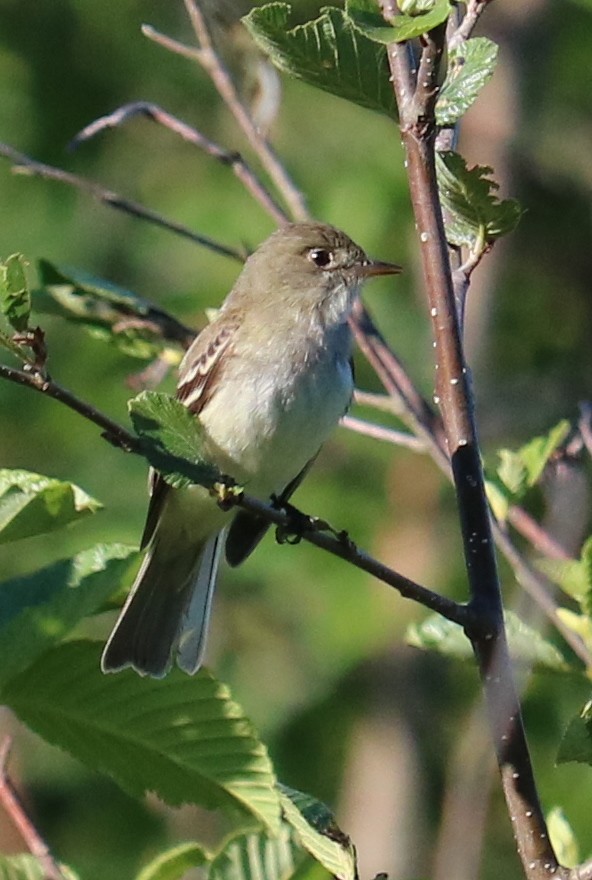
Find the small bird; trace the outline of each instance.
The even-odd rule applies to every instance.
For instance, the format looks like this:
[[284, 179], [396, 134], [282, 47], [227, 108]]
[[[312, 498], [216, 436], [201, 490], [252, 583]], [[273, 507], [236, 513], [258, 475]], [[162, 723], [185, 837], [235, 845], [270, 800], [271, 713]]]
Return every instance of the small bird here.
[[[234, 286], [213, 321], [197, 336], [181, 363], [176, 397], [198, 418], [203, 428], [205, 457], [257, 498], [276, 498], [285, 504], [305, 476], [325, 440], [349, 407], [353, 392], [352, 339], [348, 319], [363, 282], [370, 277], [401, 272], [399, 265], [371, 260], [347, 235], [332, 226], [315, 223], [294, 223], [280, 227], [248, 258]], [[178, 666], [190, 675], [197, 671], [202, 662], [213, 593], [222, 546], [231, 567], [240, 564], [260, 542], [269, 523], [244, 511], [224, 512], [206, 489], [198, 485], [175, 490], [153, 471], [150, 503], [141, 546], [148, 551], [102, 656], [102, 672], [115, 672], [131, 666], [138, 674], [164, 678], [176, 657]]]

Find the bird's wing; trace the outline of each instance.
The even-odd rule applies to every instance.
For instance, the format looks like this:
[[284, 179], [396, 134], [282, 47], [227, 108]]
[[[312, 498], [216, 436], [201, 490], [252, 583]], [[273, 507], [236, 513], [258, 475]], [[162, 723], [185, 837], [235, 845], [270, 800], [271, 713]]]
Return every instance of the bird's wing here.
[[[216, 376], [219, 372], [222, 354], [229, 348], [238, 324], [226, 322], [219, 328], [215, 322], [205, 327], [196, 338], [185, 355], [180, 370], [176, 396], [194, 415], [198, 415], [210, 398], [213, 391]], [[167, 495], [171, 488], [156, 471], [151, 470], [149, 481], [150, 499], [145, 527], [141, 541], [142, 550], [148, 545], [154, 535]]]

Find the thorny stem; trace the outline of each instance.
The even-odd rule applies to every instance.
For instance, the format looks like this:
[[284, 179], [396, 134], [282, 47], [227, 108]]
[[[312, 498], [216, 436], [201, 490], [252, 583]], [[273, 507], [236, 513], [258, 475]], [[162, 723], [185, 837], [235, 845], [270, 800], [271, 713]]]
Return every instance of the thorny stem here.
[[46, 844], [27, 815], [14, 786], [8, 774], [7, 766], [11, 747], [11, 738], [7, 736], [0, 746], [0, 803], [13, 824], [20, 834], [30, 853], [39, 860], [46, 880], [65, 880], [64, 876]]
[[437, 391], [457, 495], [470, 593], [469, 607], [474, 617], [465, 630], [472, 643], [483, 683], [490, 727], [502, 780], [502, 784], [524, 871], [529, 880], [538, 880], [562, 872], [549, 838], [537, 791], [513, 676], [505, 632], [501, 596], [477, 438], [473, 417], [473, 404], [463, 352], [450, 265], [436, 181], [434, 144], [436, 132], [434, 106], [437, 93], [438, 61], [444, 45], [444, 28], [440, 26], [424, 37], [422, 55], [413, 95], [409, 94], [410, 67], [408, 55], [402, 46], [392, 43], [387, 49], [400, 116], [400, 128], [407, 161], [411, 198], [420, 240], [424, 279], [428, 296], [436, 346]]
[[[329, 527], [315, 524], [315, 519], [302, 516], [310, 525], [299, 536], [318, 547], [347, 561], [396, 589], [405, 597], [413, 600], [463, 626], [467, 623], [467, 611], [465, 606], [425, 588], [391, 569], [357, 548], [344, 533], [336, 533]], [[48, 376], [32, 371], [20, 371], [0, 364], [0, 377], [40, 392], [61, 402], [101, 428], [105, 439], [127, 452], [144, 455], [139, 438], [92, 406], [51, 380]], [[293, 519], [287, 511], [273, 507], [243, 493], [225, 497], [226, 502], [243, 508], [288, 531], [293, 527]]]

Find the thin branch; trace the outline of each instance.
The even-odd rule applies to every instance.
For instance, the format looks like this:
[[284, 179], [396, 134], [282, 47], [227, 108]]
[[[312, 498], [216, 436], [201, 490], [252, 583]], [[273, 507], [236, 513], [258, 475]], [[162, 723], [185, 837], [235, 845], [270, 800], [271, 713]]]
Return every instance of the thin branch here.
[[136, 202], [124, 198], [115, 192], [105, 188], [99, 184], [59, 168], [39, 162], [3, 143], [0, 143], [0, 155], [10, 160], [13, 164], [14, 173], [27, 174], [57, 181], [74, 187], [89, 194], [95, 199], [109, 206], [173, 232], [215, 252], [243, 263], [246, 255], [243, 251], [227, 246], [206, 236], [192, 231], [183, 225], [170, 220]]
[[389, 442], [395, 445], [407, 448], [417, 452], [422, 452], [426, 451], [426, 447], [424, 443], [414, 435], [372, 423], [357, 417], [346, 415], [341, 420], [340, 424], [344, 427], [353, 431], [378, 440]]
[[[335, 532], [331, 527], [312, 518], [301, 516], [305, 526], [298, 536], [348, 562], [398, 590], [401, 595], [411, 599], [463, 626], [467, 624], [467, 612], [465, 606], [425, 588], [391, 569], [357, 548], [344, 532]], [[143, 455], [139, 439], [126, 429], [46, 376], [32, 371], [21, 371], [0, 365], [0, 377], [40, 392], [61, 402], [101, 428], [105, 439], [127, 452]], [[245, 494], [224, 496], [224, 503], [241, 507], [263, 518], [288, 532], [294, 527], [294, 518], [285, 510], [271, 506]]]
[[227, 150], [209, 139], [196, 129], [154, 104], [147, 102], [134, 102], [121, 107], [111, 113], [95, 120], [79, 132], [69, 144], [73, 148], [88, 140], [107, 128], [114, 128], [139, 115], [143, 116], [161, 125], [179, 136], [184, 140], [201, 149], [214, 159], [231, 168], [236, 177], [242, 182], [246, 189], [271, 217], [280, 225], [287, 222], [289, 218], [247, 163], [238, 152]]
[[450, 38], [448, 42], [448, 50], [456, 49], [459, 45], [470, 37], [481, 15], [491, 0], [468, 0], [467, 5], [466, 12], [460, 24], [455, 32]]
[[[183, 0], [199, 45], [199, 51], [193, 53], [193, 59], [199, 63], [209, 76], [221, 97], [245, 135], [250, 145], [289, 208], [293, 218], [297, 220], [310, 219], [303, 196], [287, 173], [268, 141], [260, 131], [240, 98], [229, 73], [214, 48], [205, 18], [193, 0]], [[164, 45], [163, 41], [154, 29], [144, 27], [143, 31], [146, 36]], [[172, 49], [170, 42], [167, 48]]]
[[0, 746], [0, 803], [13, 824], [20, 834], [28, 850], [40, 862], [46, 880], [65, 880], [65, 876], [52, 856], [48, 847], [27, 815], [16, 790], [8, 774], [7, 766], [12, 743], [8, 735]]

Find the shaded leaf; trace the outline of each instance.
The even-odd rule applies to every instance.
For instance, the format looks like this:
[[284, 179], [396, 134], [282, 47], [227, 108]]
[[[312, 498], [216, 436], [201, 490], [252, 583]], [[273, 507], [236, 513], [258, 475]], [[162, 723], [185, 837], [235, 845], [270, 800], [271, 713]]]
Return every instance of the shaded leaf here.
[[557, 856], [559, 863], [568, 868], [574, 867], [579, 864], [580, 860], [578, 843], [574, 833], [563, 811], [560, 807], [554, 807], [547, 816], [547, 825], [551, 844]]
[[26, 276], [26, 260], [22, 254], [17, 253], [10, 256], [4, 261], [0, 263], [0, 308], [10, 325], [18, 332], [27, 330], [31, 308], [31, 298]]
[[[17, 854], [19, 855], [5, 856], [0, 855], [0, 880], [45, 880], [47, 875], [40, 860], [34, 856], [29, 854]], [[65, 880], [77, 880], [77, 875], [67, 866], [60, 864], [59, 869]]]
[[430, 31], [447, 20], [452, 8], [450, 0], [432, 0], [428, 3], [420, 0], [414, 0], [412, 12], [395, 16], [389, 23], [385, 21], [375, 0], [346, 0], [346, 14], [358, 31], [371, 41], [387, 45], [394, 42], [402, 42], [416, 38]]
[[499, 200], [496, 195], [498, 184], [489, 178], [492, 168], [485, 166], [478, 166], [468, 169], [462, 156], [452, 151], [437, 152], [436, 163], [439, 190], [444, 214], [447, 239], [452, 244], [459, 246], [465, 245], [480, 252], [498, 238], [512, 231], [516, 226], [523, 212], [515, 199]]
[[288, 3], [277, 2], [253, 8], [243, 21], [255, 41], [281, 71], [331, 93], [367, 108], [385, 114], [390, 118], [396, 118], [396, 103], [389, 77], [389, 70], [385, 47], [369, 40], [357, 29], [342, 10], [325, 6], [318, 18], [301, 25], [293, 25], [292, 8]]
[[453, 125], [471, 106], [493, 74], [497, 62], [498, 47], [494, 42], [484, 37], [478, 37], [467, 40], [450, 53], [447, 74], [436, 103], [436, 120], [439, 125], [446, 126]]
[[587, 539], [582, 548], [580, 559], [576, 560], [572, 559], [567, 560], [546, 558], [541, 558], [536, 561], [537, 568], [541, 571], [555, 583], [567, 594], [575, 599], [585, 607], [586, 612], [590, 613], [590, 594], [592, 590], [592, 536]]
[[34, 293], [34, 306], [37, 311], [58, 315], [81, 326], [92, 336], [111, 343], [127, 355], [143, 359], [154, 359], [165, 351], [172, 358], [171, 342], [187, 346], [195, 334], [166, 312], [134, 293], [105, 280], [96, 278], [80, 270], [57, 266], [43, 259], [37, 265], [43, 289]]
[[160, 854], [144, 867], [136, 877], [136, 880], [181, 880], [190, 869], [202, 866], [209, 861], [211, 857], [202, 847], [195, 843], [183, 843]]
[[68, 634], [82, 618], [97, 611], [113, 593], [129, 582], [137, 557], [135, 548], [119, 544], [99, 544], [68, 559], [57, 562], [29, 575], [0, 583], [0, 687], [38, 658], [41, 654]]
[[580, 713], [571, 720], [564, 734], [560, 744], [557, 759], [558, 763], [567, 763], [572, 761], [580, 763], [592, 764], [592, 700], [585, 704]]
[[[545, 639], [535, 630], [527, 625], [516, 615], [511, 612], [506, 612], [505, 621], [510, 653], [513, 661], [535, 671], [560, 673], [581, 674], [581, 668], [570, 664], [555, 645]], [[406, 640], [409, 645], [426, 650], [432, 650], [452, 658], [473, 662], [474, 658], [470, 642], [459, 625], [448, 620], [434, 613], [420, 623], [414, 623], [409, 626], [406, 633]]]
[[95, 770], [108, 774], [123, 788], [136, 797], [151, 790], [169, 804], [195, 803], [210, 809], [221, 809], [232, 818], [265, 826], [274, 833], [279, 830], [280, 808], [273, 770], [267, 751], [240, 707], [231, 698], [228, 689], [203, 669], [192, 678], [175, 669], [165, 680], [144, 679], [130, 670], [108, 676], [100, 673], [101, 644], [79, 640], [55, 647], [3, 688], [2, 699], [29, 726], [49, 742], [65, 750]]
[[160, 472], [168, 483], [177, 488], [183, 488], [195, 483], [209, 487], [222, 478], [219, 471], [202, 456], [203, 430], [199, 420], [181, 403], [166, 393], [145, 391], [129, 401], [128, 406], [134, 428], [140, 439], [142, 452], [154, 468]]
[[102, 504], [74, 484], [23, 470], [0, 469], [0, 544], [56, 530], [102, 508]]
[[280, 784], [282, 810], [286, 820], [293, 827], [302, 846], [338, 880], [356, 880], [357, 872], [355, 850], [348, 836], [339, 828], [331, 811], [321, 802], [309, 795]]

